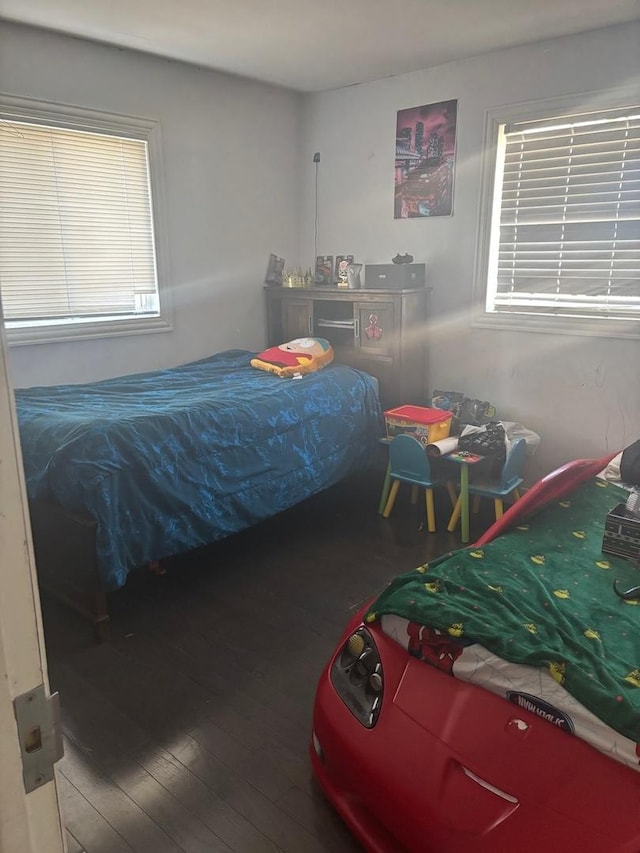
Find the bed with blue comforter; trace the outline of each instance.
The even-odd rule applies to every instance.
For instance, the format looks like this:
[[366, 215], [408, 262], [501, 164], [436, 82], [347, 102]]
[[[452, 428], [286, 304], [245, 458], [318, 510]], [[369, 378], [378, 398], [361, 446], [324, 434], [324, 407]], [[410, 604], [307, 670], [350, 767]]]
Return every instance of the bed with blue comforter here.
[[132, 568], [213, 542], [255, 524], [290, 507], [369, 463], [382, 430], [376, 378], [338, 363], [296, 379], [284, 379], [250, 367], [251, 351], [231, 350], [182, 366], [87, 384], [17, 389], [15, 394], [29, 502], [53, 501], [69, 513], [88, 516], [95, 520], [96, 565], [102, 583], [109, 591], [122, 586]]

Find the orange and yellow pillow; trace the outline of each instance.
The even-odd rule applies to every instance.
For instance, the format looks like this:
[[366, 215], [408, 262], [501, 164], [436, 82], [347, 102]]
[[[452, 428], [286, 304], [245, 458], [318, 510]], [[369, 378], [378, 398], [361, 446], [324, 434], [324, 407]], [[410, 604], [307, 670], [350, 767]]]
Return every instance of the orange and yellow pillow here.
[[334, 357], [333, 348], [327, 340], [320, 338], [306, 337], [297, 339], [264, 350], [251, 360], [251, 365], [256, 368], [270, 372], [282, 377], [294, 377], [318, 370], [332, 362]]

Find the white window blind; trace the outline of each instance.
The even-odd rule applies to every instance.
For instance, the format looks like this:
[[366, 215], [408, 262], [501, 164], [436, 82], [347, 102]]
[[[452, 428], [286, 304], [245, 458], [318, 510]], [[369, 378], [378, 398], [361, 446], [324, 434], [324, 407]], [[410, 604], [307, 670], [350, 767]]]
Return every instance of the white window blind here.
[[158, 294], [147, 146], [146, 140], [29, 123], [4, 120], [0, 122], [0, 284], [4, 314], [8, 326], [47, 322], [68, 322], [158, 314]]
[[640, 107], [620, 113], [602, 112], [571, 118], [563, 117], [504, 126], [502, 141], [502, 160], [498, 159], [497, 203], [495, 219], [499, 216], [499, 227], [493, 226], [487, 310], [497, 312], [578, 317], [640, 319]]

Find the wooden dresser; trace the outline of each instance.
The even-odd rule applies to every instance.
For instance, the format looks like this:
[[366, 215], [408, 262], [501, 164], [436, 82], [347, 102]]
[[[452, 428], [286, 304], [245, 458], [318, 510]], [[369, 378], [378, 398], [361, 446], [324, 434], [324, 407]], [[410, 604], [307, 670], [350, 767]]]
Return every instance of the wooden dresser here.
[[310, 336], [327, 338], [335, 349], [335, 361], [361, 369], [378, 378], [383, 408], [406, 404], [426, 405], [427, 349], [427, 333], [426, 329], [428, 288], [398, 290], [364, 289], [352, 290], [335, 286], [300, 288], [266, 286], [265, 290], [267, 303], [268, 342], [272, 346], [300, 337]]

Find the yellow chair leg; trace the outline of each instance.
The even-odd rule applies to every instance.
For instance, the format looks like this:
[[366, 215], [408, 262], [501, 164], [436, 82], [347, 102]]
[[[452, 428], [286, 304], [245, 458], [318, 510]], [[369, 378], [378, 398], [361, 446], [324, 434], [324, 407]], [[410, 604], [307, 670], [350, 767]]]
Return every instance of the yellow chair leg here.
[[455, 507], [457, 500], [457, 494], [454, 486], [452, 482], [448, 481], [446, 485], [451, 502], [452, 507]]
[[503, 501], [499, 498], [494, 499], [495, 513], [496, 521], [502, 516], [504, 511], [503, 506]]
[[400, 484], [400, 480], [394, 480], [392, 484], [388, 499], [385, 507], [383, 513], [383, 517], [388, 518], [391, 512], [395, 502], [398, 492]]
[[436, 530], [434, 505], [433, 489], [425, 489], [426, 506], [427, 516], [427, 525], [429, 533], [434, 533]]
[[447, 529], [450, 532], [454, 532], [460, 518], [462, 506], [462, 500], [461, 496], [459, 496], [454, 507], [453, 511], [448, 524]]
[[479, 512], [480, 506], [480, 495], [476, 494], [475, 496], [474, 494], [472, 509], [473, 513], [477, 514]]
[[379, 514], [382, 514], [386, 505], [388, 499], [389, 491], [391, 484], [390, 470], [390, 466], [391, 465], [387, 464], [386, 470], [380, 497], [378, 511]]
[[411, 504], [415, 505], [417, 503], [418, 497], [418, 493], [419, 487], [413, 483], [412, 487], [411, 498]]
[[520, 499], [521, 495], [520, 494], [519, 489], [515, 488], [513, 493], [516, 501]]

